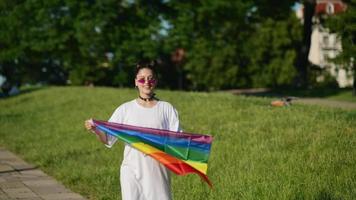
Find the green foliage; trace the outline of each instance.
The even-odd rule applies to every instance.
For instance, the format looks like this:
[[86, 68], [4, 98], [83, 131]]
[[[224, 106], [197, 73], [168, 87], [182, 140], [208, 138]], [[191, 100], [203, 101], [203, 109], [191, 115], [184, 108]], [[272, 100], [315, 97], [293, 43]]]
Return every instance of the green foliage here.
[[[79, 1], [69, 0], [61, 1], [57, 0], [35, 1], [13, 1], [7, 0], [1, 4], [0, 24], [3, 28], [0, 35], [0, 45], [2, 49], [0, 55], [0, 65], [5, 68], [15, 68], [21, 73], [22, 81], [29, 81], [23, 77], [28, 76], [31, 81], [41, 81], [41, 74], [45, 71], [49, 71], [53, 68], [58, 68], [68, 73], [70, 82], [76, 85], [89, 82], [112, 85], [104, 80], [113, 72], [124, 73], [114, 82], [118, 85], [127, 85], [130, 81], [125, 78], [132, 68], [138, 57], [144, 56], [153, 58], [157, 57], [156, 50], [158, 42], [150, 39], [157, 31], [159, 25], [159, 3], [151, 5], [145, 1], [138, 1], [133, 4], [126, 2], [119, 3], [115, 0], [103, 1]], [[118, 66], [123, 64], [128, 67], [123, 72]], [[66, 77], [62, 77], [62, 81], [66, 82]]]
[[345, 69], [353, 72], [354, 86], [354, 94], [356, 94], [356, 67], [355, 69], [356, 64], [355, 60], [356, 50], [356, 28], [355, 24], [356, 18], [356, 1], [354, 0], [345, 1], [347, 7], [346, 12], [327, 18], [326, 23], [327, 27], [333, 32], [336, 32], [341, 40], [342, 46], [342, 50], [333, 61], [342, 65]]
[[215, 90], [221, 88], [230, 88], [236, 86], [236, 79], [238, 71], [238, 67], [233, 63], [235, 54], [234, 47], [233, 45], [217, 46], [212, 47], [206, 40], [203, 39], [199, 40], [198, 38], [196, 45], [192, 48], [192, 52], [188, 56], [189, 60], [186, 65], [185, 68], [189, 73], [188, 79], [193, 83], [192, 87], [195, 89], [206, 89]]
[[356, 54], [355, 39], [356, 32], [356, 28], [353, 22], [356, 20], [356, 1], [352, 0], [348, 1], [346, 1], [347, 3], [347, 7], [346, 12], [327, 18], [326, 24], [330, 30], [337, 33], [342, 40], [342, 44], [343, 50], [339, 55], [337, 59], [337, 61], [343, 62], [348, 67], [349, 67], [353, 64], [354, 64], [350, 59]]
[[290, 85], [296, 74], [294, 63], [295, 63], [298, 45], [297, 44], [301, 42], [301, 32], [299, 22], [294, 16], [290, 16], [288, 22], [287, 20], [281, 21], [277, 21], [270, 18], [267, 19], [262, 23], [256, 25], [255, 30], [250, 39], [248, 49], [252, 56], [250, 57], [249, 72], [251, 74], [252, 84], [255, 87], [266, 87], [264, 86], [274, 87], [286, 85]]
[[[293, 67], [296, 57], [296, 45], [300, 40], [300, 23], [291, 17], [295, 13], [290, 9], [294, 1], [284, 1], [276, 6], [269, 1], [261, 0], [235, 1], [226, 0], [190, 1], [119, 1], [115, 0], [97, 1], [53, 0], [36, 0], [20, 1], [4, 0], [0, 5], [0, 24], [2, 28], [0, 32], [0, 72], [21, 82], [43, 82], [59, 84], [66, 84], [68, 79], [70, 84], [77, 85], [92, 83], [99, 85], [132, 86], [133, 65], [142, 57], [153, 59], [158, 57], [162, 62], [159, 71], [162, 87], [201, 90], [215, 90], [240, 87], [273, 87], [289, 84], [291, 79], [295, 74]], [[184, 61], [178, 64], [171, 61], [170, 55], [178, 48], [183, 48], [187, 52]]]
[[[266, 1], [213, 1], [175, 2], [171, 2], [173, 8], [177, 9], [177, 13], [170, 21], [173, 27], [166, 41], [172, 46], [181, 46], [187, 49], [187, 60], [184, 68], [187, 72], [187, 78], [192, 83], [191, 88], [196, 89], [205, 89], [212, 90], [228, 88], [259, 86], [257, 87], [279, 86], [291, 83], [291, 79], [295, 76], [294, 67], [296, 56], [297, 43], [301, 41], [301, 24], [292, 16], [290, 7], [293, 1], [287, 1], [279, 7], [271, 6], [271, 3]], [[273, 11], [266, 9], [273, 7]], [[279, 12], [278, 16], [273, 13]]]
[[244, 47], [243, 41], [247, 35], [249, 29], [245, 18], [246, 14], [252, 6], [251, 2], [229, 1], [195, 1], [191, 3], [186, 2], [182, 3], [178, 1], [173, 3], [172, 7], [176, 9], [177, 15], [171, 22], [173, 27], [167, 40], [175, 46], [181, 46], [187, 50], [187, 60], [184, 68], [187, 72], [187, 78], [192, 84], [191, 89], [207, 89], [212, 90], [224, 88], [231, 88], [240, 85], [247, 85], [243, 73], [242, 65], [246, 58], [241, 54]]
[[[314, 106], [298, 105], [294, 104], [290, 107], [277, 108], [269, 106], [270, 99], [236, 96], [224, 93], [210, 93], [174, 92], [157, 90], [159, 98], [171, 102], [179, 111], [182, 127], [185, 131], [212, 134], [214, 138], [209, 165], [208, 174], [214, 185], [213, 191], [196, 175], [178, 176], [172, 174], [172, 187], [174, 199], [322, 199], [326, 197], [337, 199], [353, 199], [356, 195], [356, 153], [355, 149], [356, 135], [356, 112]], [[18, 96], [0, 100], [0, 145], [7, 148], [56, 178], [66, 186], [90, 199], [120, 199], [120, 192], [118, 171], [123, 153], [123, 143], [119, 142], [111, 149], [107, 149], [91, 134], [84, 130], [84, 120], [90, 117], [104, 120], [109, 118], [114, 109], [123, 102], [133, 99], [137, 95], [134, 89], [123, 89], [71, 87], [53, 87], [29, 92]]]

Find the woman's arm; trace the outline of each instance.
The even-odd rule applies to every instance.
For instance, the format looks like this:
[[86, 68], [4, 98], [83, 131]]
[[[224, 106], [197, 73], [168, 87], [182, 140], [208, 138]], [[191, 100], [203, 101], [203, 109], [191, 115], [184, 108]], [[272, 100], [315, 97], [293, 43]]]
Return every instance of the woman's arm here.
[[85, 121], [85, 127], [88, 131], [92, 131], [91, 132], [96, 134], [98, 140], [105, 144], [109, 144], [107, 142], [107, 137], [105, 133], [95, 128], [94, 124], [93, 123], [92, 119], [89, 119]]

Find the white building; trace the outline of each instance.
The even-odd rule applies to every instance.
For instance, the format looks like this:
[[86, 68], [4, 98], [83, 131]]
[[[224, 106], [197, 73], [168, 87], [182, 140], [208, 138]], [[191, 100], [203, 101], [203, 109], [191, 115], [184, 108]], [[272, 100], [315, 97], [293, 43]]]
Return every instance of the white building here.
[[[313, 20], [314, 24], [312, 30], [310, 51], [309, 52], [309, 61], [313, 64], [318, 66], [322, 69], [326, 70], [335, 78], [339, 85], [339, 87], [345, 87], [352, 86], [353, 82], [353, 77], [351, 71], [347, 71], [340, 66], [335, 64], [330, 61], [330, 59], [335, 58], [342, 50], [341, 40], [337, 36], [335, 33], [330, 33], [328, 29], [324, 28], [320, 22], [321, 18], [343, 12], [346, 10], [346, 5], [340, 0], [317, 0], [316, 3], [315, 14]], [[297, 16], [303, 18], [302, 11], [303, 7], [301, 6], [300, 10], [297, 10]], [[317, 77], [317, 81], [323, 81], [324, 77], [322, 76]]]

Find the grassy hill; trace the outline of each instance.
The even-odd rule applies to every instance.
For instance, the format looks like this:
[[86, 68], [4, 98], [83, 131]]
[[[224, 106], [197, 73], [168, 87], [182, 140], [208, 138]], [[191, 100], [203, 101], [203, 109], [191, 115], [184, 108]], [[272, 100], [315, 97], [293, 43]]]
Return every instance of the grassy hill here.
[[[356, 111], [349, 111], [305, 105], [277, 108], [269, 106], [270, 99], [236, 96], [225, 93], [203, 93], [160, 91], [156, 92], [159, 98], [172, 103], [179, 112], [182, 128], [186, 131], [214, 135], [214, 141], [209, 165], [208, 174], [214, 185], [214, 189], [210, 190], [197, 175], [180, 176], [172, 175], [172, 184], [174, 199], [329, 199], [353, 199], [356, 195]], [[123, 151], [123, 143], [117, 143], [112, 149], [108, 149], [98, 142], [95, 137], [84, 130], [84, 120], [90, 117], [107, 120], [117, 106], [136, 97], [136, 91], [132, 89], [69, 87], [50, 87], [37, 90], [6, 99], [0, 99], [0, 145], [16, 153], [29, 162], [35, 164], [73, 190], [91, 199], [120, 199], [119, 179], [118, 173]]]

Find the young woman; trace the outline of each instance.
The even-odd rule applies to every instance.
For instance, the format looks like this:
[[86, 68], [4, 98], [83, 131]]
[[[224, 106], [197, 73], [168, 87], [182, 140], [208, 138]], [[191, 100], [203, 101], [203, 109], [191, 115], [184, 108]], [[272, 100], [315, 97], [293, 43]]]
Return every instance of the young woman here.
[[[136, 69], [135, 85], [138, 89], [138, 97], [119, 106], [112, 115], [108, 122], [112, 122], [135, 126], [168, 130], [175, 131], [179, 131], [179, 123], [178, 114], [176, 110], [170, 103], [159, 100], [155, 96], [154, 90], [157, 84], [157, 77], [154, 69], [156, 64], [153, 62], [142, 61], [137, 64]], [[120, 180], [122, 196], [122, 200], [160, 200], [171, 199], [170, 180], [170, 173], [165, 167], [152, 158], [140, 152], [128, 145], [125, 145], [124, 156], [121, 166], [120, 173]], [[101, 132], [98, 135], [98, 139], [110, 148], [116, 142], [116, 138]], [[85, 121], [86, 128], [93, 132], [94, 128], [90, 120]]]

